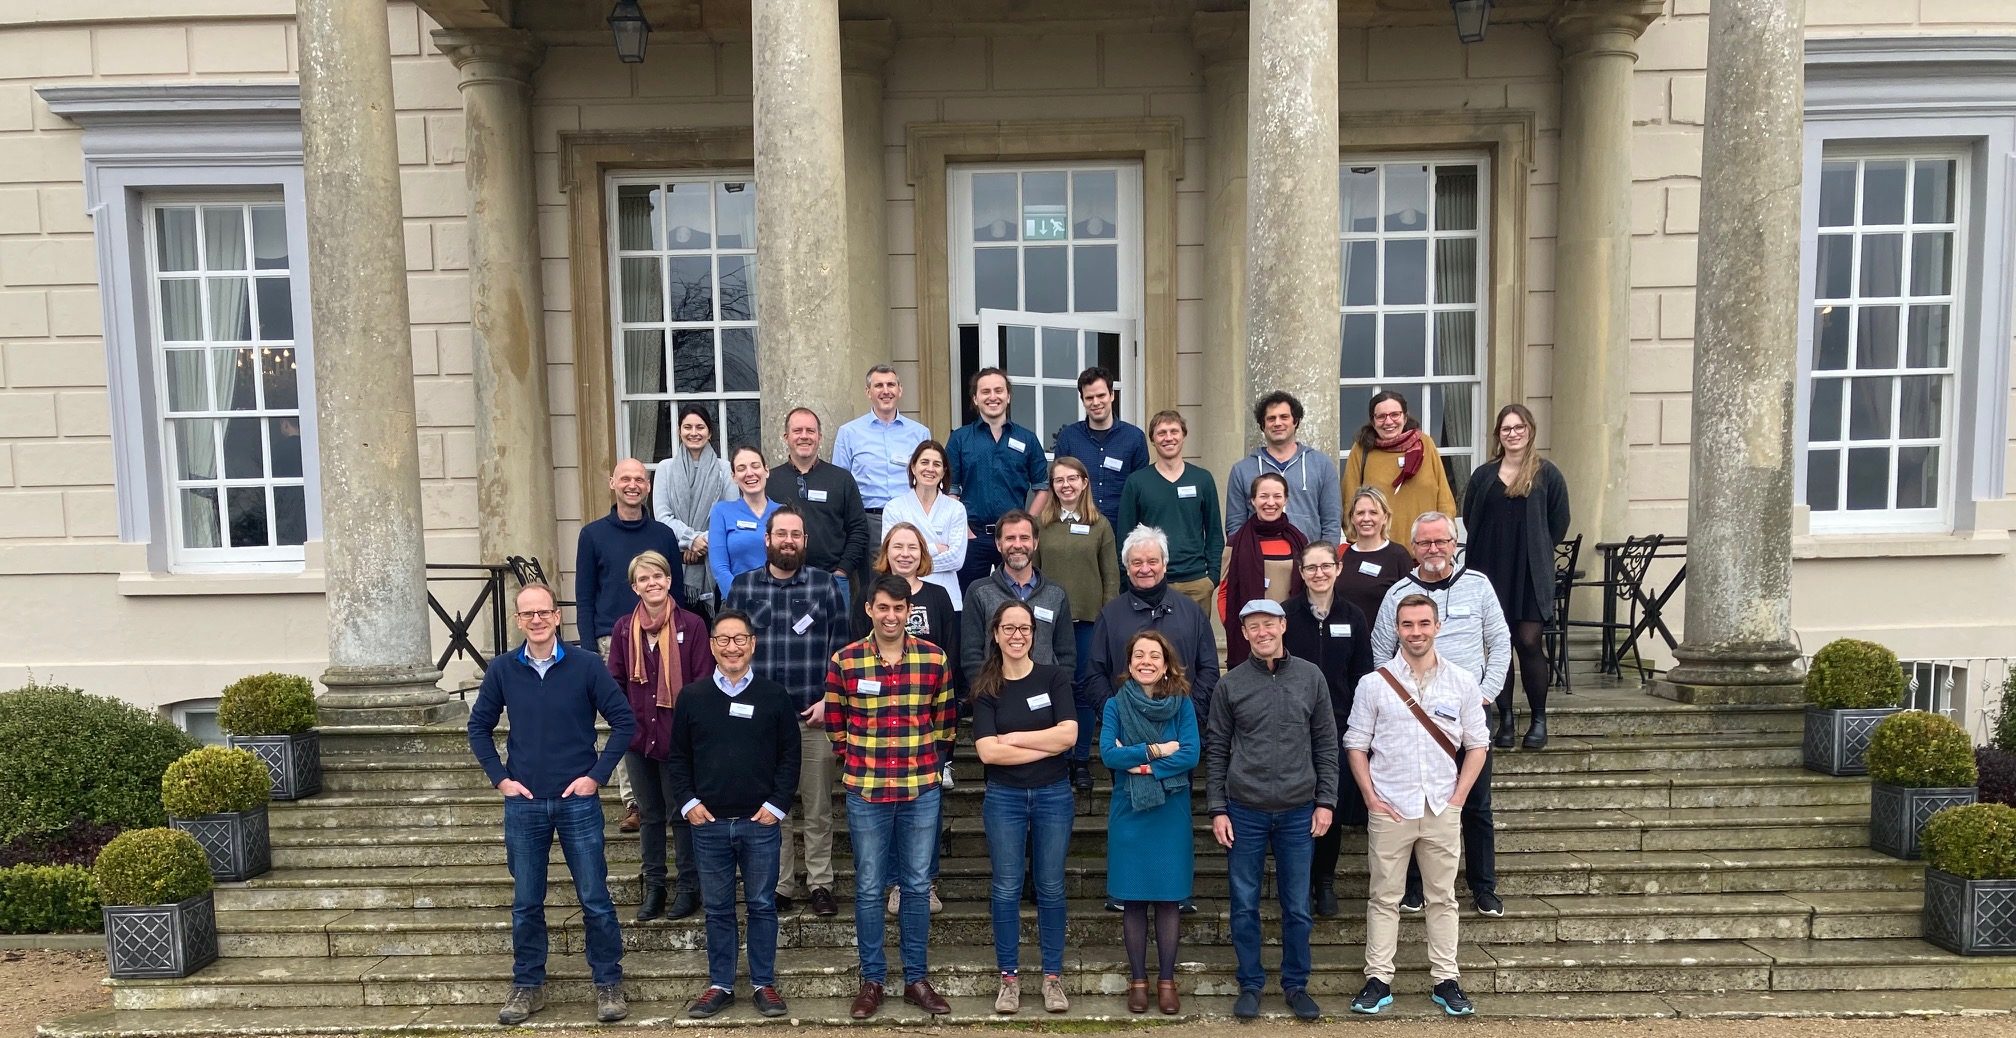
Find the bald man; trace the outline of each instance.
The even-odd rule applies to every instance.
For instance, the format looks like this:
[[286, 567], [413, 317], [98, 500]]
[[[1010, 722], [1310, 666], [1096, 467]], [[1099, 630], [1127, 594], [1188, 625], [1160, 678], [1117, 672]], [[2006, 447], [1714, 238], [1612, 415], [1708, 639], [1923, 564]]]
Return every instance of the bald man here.
[[[672, 559], [682, 557], [675, 531], [650, 516], [649, 506], [651, 490], [649, 471], [641, 461], [625, 458], [616, 465], [608, 481], [613, 501], [609, 514], [582, 527], [577, 546], [576, 569], [576, 611], [581, 646], [601, 652], [615, 622], [635, 609], [638, 599], [627, 578], [629, 564], [640, 553], [653, 549]], [[684, 605], [682, 590], [675, 580], [672, 595]]]

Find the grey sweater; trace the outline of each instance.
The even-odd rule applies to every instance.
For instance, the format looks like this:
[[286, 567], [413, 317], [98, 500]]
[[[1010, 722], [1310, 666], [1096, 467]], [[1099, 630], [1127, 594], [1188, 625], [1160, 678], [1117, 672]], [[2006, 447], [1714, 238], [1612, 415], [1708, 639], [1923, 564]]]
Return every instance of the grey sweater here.
[[[1035, 574], [1035, 587], [1027, 601], [1034, 614], [1036, 630], [1030, 654], [1038, 664], [1057, 666], [1072, 672], [1076, 665], [1076, 640], [1069, 598], [1063, 586], [1048, 579], [1038, 570]], [[985, 659], [987, 646], [993, 643], [987, 631], [996, 610], [1004, 603], [1018, 600], [1003, 569], [998, 570], [966, 587], [961, 614], [960, 665], [969, 687], [976, 681]]]
[[1282, 811], [1310, 803], [1334, 810], [1339, 788], [1339, 738], [1324, 675], [1314, 664], [1288, 656], [1270, 669], [1256, 656], [1224, 673], [1211, 700], [1205, 751], [1209, 812], [1225, 814], [1229, 800], [1258, 811]]

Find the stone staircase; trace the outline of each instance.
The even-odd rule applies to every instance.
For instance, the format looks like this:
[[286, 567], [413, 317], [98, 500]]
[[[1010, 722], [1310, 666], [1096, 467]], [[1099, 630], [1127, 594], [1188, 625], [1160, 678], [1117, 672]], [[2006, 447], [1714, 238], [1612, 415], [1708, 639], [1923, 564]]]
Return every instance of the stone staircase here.
[[[1662, 1016], [1752, 1012], [1907, 1012], [2016, 1010], [2016, 959], [1952, 957], [1919, 940], [1921, 868], [1866, 849], [1867, 780], [1832, 779], [1799, 769], [1799, 708], [1773, 705], [1693, 706], [1667, 702], [1578, 673], [1578, 695], [1555, 694], [1548, 750], [1500, 752], [1494, 786], [1504, 918], [1480, 918], [1464, 903], [1460, 963], [1481, 1013], [1562, 1017]], [[452, 725], [325, 730], [325, 793], [311, 800], [272, 806], [273, 872], [217, 891], [223, 959], [184, 981], [112, 981], [114, 1008], [43, 1026], [44, 1035], [273, 1033], [275, 1027], [344, 1030], [494, 1027], [494, 1008], [509, 990], [511, 884], [502, 863], [501, 804], [467, 754], [462, 728]], [[948, 804], [940, 888], [948, 907], [932, 921], [932, 975], [962, 1021], [990, 1020], [994, 978], [979, 766], [965, 748]], [[1106, 780], [1082, 796], [1066, 888], [1072, 900], [1066, 978], [1079, 1021], [1126, 1021], [1120, 916], [1104, 911]], [[829, 920], [793, 913], [782, 922], [779, 983], [800, 1022], [843, 1023], [855, 979], [849, 846], [844, 830], [835, 837], [842, 914]], [[623, 927], [633, 1024], [677, 1020], [706, 977], [700, 918]], [[1235, 990], [1222, 857], [1201, 815], [1196, 830], [1200, 913], [1185, 918], [1181, 975], [1187, 1014], [1225, 1014]], [[1347, 833], [1339, 886], [1345, 913], [1316, 923], [1313, 989], [1336, 1014], [1362, 981], [1363, 834]], [[581, 1024], [593, 1019], [577, 909], [556, 848], [551, 896], [551, 1007], [535, 1024]], [[638, 898], [636, 837], [616, 831], [614, 791], [607, 791], [612, 890], [626, 921]], [[1420, 917], [1403, 917], [1399, 1013], [1428, 1012]], [[1034, 912], [1024, 908], [1025, 963], [1034, 963]], [[921, 1014], [896, 1002], [884, 1010], [886, 1022], [913, 1021]], [[716, 1021], [757, 1023], [745, 1000]]]

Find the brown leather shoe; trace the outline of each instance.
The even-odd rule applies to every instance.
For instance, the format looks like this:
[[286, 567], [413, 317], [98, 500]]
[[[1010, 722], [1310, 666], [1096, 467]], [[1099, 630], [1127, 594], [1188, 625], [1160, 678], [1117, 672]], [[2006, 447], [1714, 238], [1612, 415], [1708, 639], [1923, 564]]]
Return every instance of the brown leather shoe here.
[[618, 825], [621, 832], [637, 832], [641, 827], [641, 817], [639, 809], [633, 804]]
[[850, 1009], [850, 1018], [857, 1020], [866, 1020], [873, 1016], [881, 1007], [884, 997], [884, 986], [880, 983], [863, 981]]
[[903, 1000], [907, 1003], [918, 1006], [933, 1015], [945, 1015], [950, 1013], [949, 1004], [931, 985], [928, 979], [907, 985], [904, 990]]
[[1148, 1007], [1148, 988], [1146, 980], [1131, 980], [1128, 985], [1127, 998], [1127, 1007], [1130, 1012], [1138, 1014], [1146, 1012]]
[[1174, 981], [1158, 981], [1158, 1007], [1160, 1012], [1164, 1014], [1173, 1015], [1180, 1012], [1180, 1001], [1177, 986]]
[[831, 917], [837, 914], [837, 902], [829, 890], [824, 887], [813, 887], [810, 894], [810, 902], [813, 913], [817, 916], [824, 917]]

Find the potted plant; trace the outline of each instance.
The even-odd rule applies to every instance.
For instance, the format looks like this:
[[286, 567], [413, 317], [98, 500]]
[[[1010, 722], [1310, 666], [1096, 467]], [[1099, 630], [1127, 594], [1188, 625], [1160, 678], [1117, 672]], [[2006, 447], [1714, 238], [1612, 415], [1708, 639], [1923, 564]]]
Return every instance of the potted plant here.
[[1942, 715], [1913, 710], [1901, 712], [1880, 722], [1871, 734], [1867, 757], [1872, 783], [1870, 836], [1871, 848], [1904, 860], [1920, 857], [1919, 835], [1927, 820], [1940, 809], [1975, 803], [1977, 771], [1970, 739], [1958, 724]]
[[100, 853], [93, 867], [93, 878], [101, 901], [110, 976], [114, 978], [177, 978], [189, 975], [218, 958], [218, 940], [210, 873], [205, 852], [189, 834], [175, 829], [153, 828], [128, 831], [113, 839]]
[[207, 855], [212, 875], [219, 880], [239, 882], [270, 870], [271, 854], [267, 810], [271, 782], [266, 764], [250, 751], [211, 746], [190, 752], [169, 766], [162, 780], [162, 800], [172, 826], [192, 835]]
[[306, 677], [266, 672], [242, 678], [223, 690], [218, 710], [219, 725], [227, 734], [227, 746], [251, 751], [267, 764], [271, 779], [271, 799], [294, 800], [320, 793], [322, 780], [318, 733], [314, 729], [317, 719], [313, 685]]
[[1814, 657], [1805, 681], [1806, 706], [1802, 752], [1805, 768], [1835, 776], [1858, 775], [1868, 772], [1864, 757], [1871, 731], [1877, 723], [1898, 710], [1907, 687], [1897, 656], [1882, 645], [1854, 639], [1839, 639], [1823, 647]]
[[1927, 823], [1923, 836], [1928, 866], [1925, 877], [1923, 931], [1928, 942], [1961, 955], [2016, 954], [2016, 807], [2000, 804], [1977, 804], [1939, 810]]

